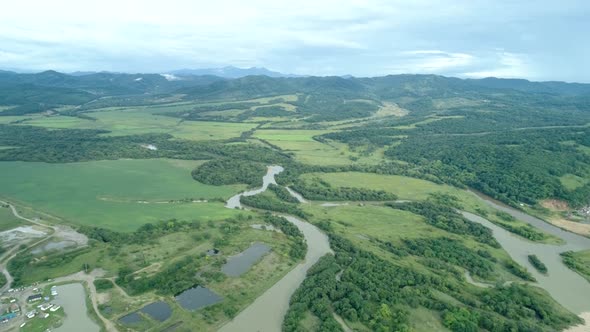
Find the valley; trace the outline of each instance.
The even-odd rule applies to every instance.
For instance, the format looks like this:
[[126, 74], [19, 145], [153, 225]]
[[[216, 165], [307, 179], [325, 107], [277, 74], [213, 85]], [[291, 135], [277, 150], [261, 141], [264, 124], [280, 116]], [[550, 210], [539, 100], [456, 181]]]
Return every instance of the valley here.
[[[28, 84], [29, 94], [0, 93], [0, 245], [2, 309], [17, 301], [23, 314], [3, 325], [10, 331], [40, 331], [67, 326], [71, 305], [63, 303], [63, 312], [51, 319], [23, 317], [37, 306], [25, 302], [28, 295], [69, 283], [83, 284], [90, 326], [107, 331], [489, 331], [560, 331], [582, 323], [590, 309], [589, 259], [590, 239], [583, 229], [590, 222], [584, 211], [590, 203], [590, 126], [587, 96], [568, 84], [548, 94], [545, 87], [531, 81], [526, 91], [513, 87], [510, 80], [462, 80], [430, 75], [404, 75], [373, 78], [308, 77], [294, 78], [246, 77], [233, 80], [190, 76], [173, 82], [160, 75], [113, 74], [113, 82], [106, 86], [90, 77], [76, 80], [64, 74], [49, 72], [0, 79], [6, 86]], [[226, 264], [255, 253], [253, 258], [235, 272]], [[40, 102], [30, 96], [49, 86], [56, 87]], [[534, 254], [548, 272], [540, 273], [527, 257]], [[564, 220], [580, 227], [552, 226], [553, 219]], [[72, 90], [80, 94], [72, 101]], [[60, 296], [47, 300], [58, 303]]]

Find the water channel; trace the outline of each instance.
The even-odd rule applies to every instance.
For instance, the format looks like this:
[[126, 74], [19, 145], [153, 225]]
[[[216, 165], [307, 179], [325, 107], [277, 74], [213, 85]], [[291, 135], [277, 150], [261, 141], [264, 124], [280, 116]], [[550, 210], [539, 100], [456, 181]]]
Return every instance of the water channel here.
[[[316, 227], [293, 216], [281, 215], [297, 227], [303, 234], [308, 246], [308, 250], [304, 261], [299, 264], [258, 298], [249, 306], [241, 312], [231, 321], [222, 327], [219, 331], [224, 332], [235, 332], [247, 331], [270, 332], [281, 331], [283, 318], [288, 309], [290, 297], [304, 280], [308, 269], [312, 266], [324, 255], [331, 252], [327, 236]], [[276, 184], [274, 176], [284, 170], [281, 166], [269, 166], [267, 174], [263, 178], [263, 187], [233, 196], [227, 201], [226, 208], [241, 208], [240, 196], [251, 196], [264, 192], [270, 183]]]

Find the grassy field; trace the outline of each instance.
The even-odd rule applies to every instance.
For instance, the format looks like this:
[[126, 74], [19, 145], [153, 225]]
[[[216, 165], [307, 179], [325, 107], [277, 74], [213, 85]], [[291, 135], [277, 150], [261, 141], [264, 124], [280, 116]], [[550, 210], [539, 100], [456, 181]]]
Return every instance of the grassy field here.
[[12, 212], [9, 208], [0, 207], [0, 232], [3, 231], [11, 229], [22, 225], [24, 221], [15, 217], [14, 216]]
[[215, 186], [205, 185], [193, 180], [189, 172], [201, 162], [155, 159], [153, 160], [124, 160], [61, 164], [10, 162], [0, 162], [0, 182], [4, 184], [0, 190], [0, 195], [24, 204], [60, 217], [72, 223], [102, 226], [118, 230], [130, 231], [145, 223], [174, 218], [189, 220], [217, 220], [236, 215], [234, 211], [224, 208], [221, 202], [196, 203], [184, 202], [168, 202], [172, 200], [226, 198], [242, 190], [244, 186]]
[[[326, 207], [316, 204], [306, 204], [302, 205], [305, 211], [313, 215], [312, 221], [330, 220], [335, 233], [345, 237], [360, 247], [369, 250], [385, 259], [391, 259], [391, 255], [370, 239], [376, 239], [403, 246], [402, 240], [407, 239], [447, 237], [462, 241], [468, 248], [479, 249], [485, 248], [499, 260], [507, 260], [510, 256], [502, 249], [494, 249], [487, 247], [471, 238], [450, 233], [430, 225], [425, 222], [422, 217], [407, 211], [398, 210], [385, 206], [367, 204], [367, 205], [351, 204], [334, 207]], [[498, 280], [515, 280], [515, 278], [498, 266], [497, 270], [491, 279]], [[423, 269], [411, 256], [401, 260], [396, 260], [395, 264], [410, 265], [414, 268]]]
[[183, 121], [177, 118], [154, 114], [141, 110], [131, 108], [92, 112], [87, 114], [97, 119], [95, 121], [67, 116], [37, 117], [22, 124], [54, 128], [100, 129], [111, 131], [110, 135], [118, 136], [151, 133], [168, 133], [178, 138], [194, 140], [218, 140], [239, 137], [242, 132], [249, 130], [256, 124], [240, 123], [232, 123], [200, 121]]
[[382, 161], [383, 157], [383, 151], [377, 151], [370, 155], [359, 158], [359, 154], [350, 150], [347, 145], [337, 142], [324, 143], [314, 140], [313, 137], [319, 135], [331, 132], [330, 130], [290, 130], [262, 129], [255, 132], [253, 137], [267, 141], [287, 152], [293, 153], [296, 159], [301, 162], [313, 165], [320, 165], [324, 166], [331, 165], [348, 165], [356, 163], [373, 164]]
[[566, 189], [570, 190], [574, 190], [578, 188], [583, 186], [589, 182], [590, 182], [590, 179], [581, 177], [571, 174], [562, 175], [559, 179], [562, 184]]
[[[502, 226], [507, 223], [499, 218], [494, 209], [485, 204], [473, 194], [467, 191], [447, 185], [441, 185], [429, 181], [403, 176], [353, 172], [346, 172], [342, 173], [309, 173], [302, 176], [305, 180], [318, 177], [336, 187], [357, 187], [378, 190], [382, 190], [396, 194], [400, 200], [423, 200], [428, 198], [431, 193], [445, 193], [457, 197], [462, 204], [464, 210], [481, 215], [483, 212], [488, 220]], [[545, 232], [545, 238], [539, 242], [551, 244], [559, 244], [564, 242], [558, 238]], [[512, 220], [508, 224], [514, 227], [523, 227], [527, 225], [524, 221]], [[543, 233], [538, 229], [536, 230]]]
[[343, 173], [311, 173], [303, 175], [304, 180], [314, 177], [318, 177], [336, 187], [357, 187], [378, 190], [382, 190], [396, 194], [401, 200], [422, 200], [428, 198], [429, 194], [436, 192], [448, 193], [460, 197], [472, 196], [464, 191], [447, 185], [441, 185], [428, 181], [404, 176], [388, 175], [354, 172], [347, 172]]
[[314, 136], [318, 136], [324, 134], [332, 132], [328, 130], [280, 130], [266, 129], [264, 130], [257, 130], [253, 136], [262, 139], [270, 141], [287, 141], [308, 142], [312, 142]]

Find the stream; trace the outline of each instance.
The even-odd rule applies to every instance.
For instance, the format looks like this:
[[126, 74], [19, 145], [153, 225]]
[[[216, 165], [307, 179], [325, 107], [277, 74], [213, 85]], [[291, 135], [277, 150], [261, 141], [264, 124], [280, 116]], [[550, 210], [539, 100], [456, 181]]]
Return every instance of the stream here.
[[[295, 267], [232, 320], [222, 327], [219, 331], [226, 332], [237, 332], [246, 331], [269, 332], [281, 331], [283, 319], [289, 307], [289, 301], [292, 295], [304, 280], [307, 272], [321, 257], [328, 253], [332, 253], [327, 236], [316, 227], [298, 218], [288, 215], [276, 214], [285, 218], [297, 227], [302, 232], [307, 243], [308, 249], [304, 261]], [[281, 166], [269, 166], [267, 173], [263, 178], [263, 186], [258, 189], [244, 192], [231, 197], [226, 204], [226, 208], [241, 208], [240, 197], [245, 196], [252, 196], [264, 192], [271, 183], [276, 184], [274, 176], [284, 170]], [[295, 193], [289, 190], [292, 195], [299, 200]]]

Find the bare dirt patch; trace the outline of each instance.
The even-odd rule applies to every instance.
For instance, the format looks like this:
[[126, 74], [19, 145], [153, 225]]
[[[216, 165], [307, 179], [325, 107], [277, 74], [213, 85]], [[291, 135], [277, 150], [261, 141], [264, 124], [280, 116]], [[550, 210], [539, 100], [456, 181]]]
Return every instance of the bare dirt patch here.
[[569, 206], [567, 202], [555, 199], [549, 199], [541, 201], [541, 205], [546, 208], [551, 210], [558, 211], [567, 211], [569, 210]]
[[401, 117], [406, 115], [409, 113], [408, 110], [402, 108], [397, 105], [397, 104], [389, 102], [384, 102], [382, 107], [380, 107], [378, 111], [375, 114], [376, 117], [381, 117], [390, 116], [392, 115]]
[[590, 224], [586, 224], [570, 221], [563, 218], [557, 217], [559, 218], [549, 218], [549, 222], [561, 228], [574, 233], [585, 236], [590, 236]]

